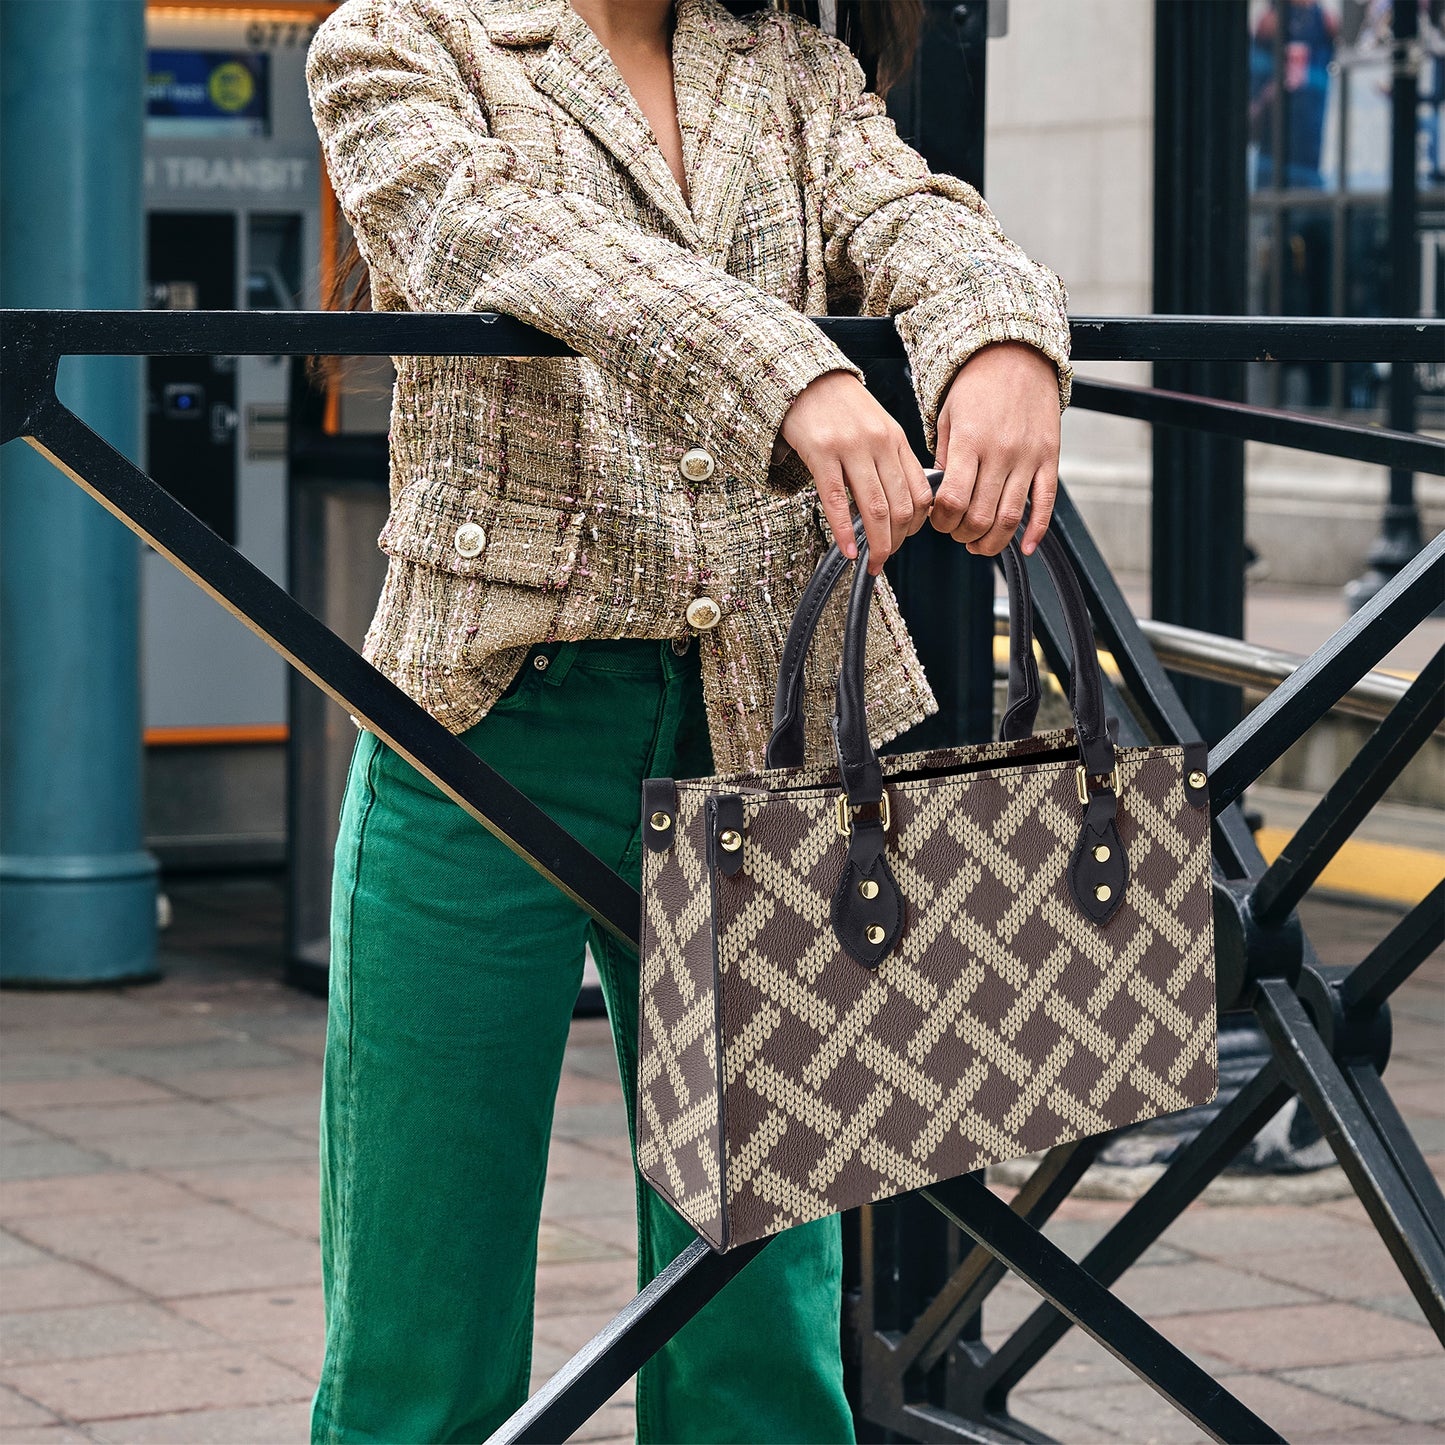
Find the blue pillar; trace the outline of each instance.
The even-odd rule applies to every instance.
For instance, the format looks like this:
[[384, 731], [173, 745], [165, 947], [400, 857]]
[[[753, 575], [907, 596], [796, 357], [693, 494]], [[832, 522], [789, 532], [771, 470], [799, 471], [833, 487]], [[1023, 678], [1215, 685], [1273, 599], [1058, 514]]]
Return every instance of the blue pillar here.
[[[0, 983], [40, 985], [99, 984], [155, 976], [157, 865], [143, 847], [138, 649], [139, 546], [135, 537], [29, 445], [16, 439], [0, 449]], [[0, 212], [0, 306], [134, 309], [143, 306], [142, 150], [145, 44], [143, 0], [0, 0], [0, 166], [6, 193]], [[86, 357], [61, 360], [57, 393], [65, 404], [134, 462], [140, 460], [142, 360]]]

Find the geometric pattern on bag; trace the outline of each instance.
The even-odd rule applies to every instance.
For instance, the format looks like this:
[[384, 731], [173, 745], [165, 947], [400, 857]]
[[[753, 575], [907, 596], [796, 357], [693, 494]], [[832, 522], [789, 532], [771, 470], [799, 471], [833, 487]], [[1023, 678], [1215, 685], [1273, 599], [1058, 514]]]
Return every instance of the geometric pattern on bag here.
[[[889, 784], [892, 824], [889, 860], [922, 928], [906, 926], [897, 951], [873, 971], [844, 955], [828, 923], [828, 905], [843, 859], [835, 818], [836, 769], [769, 770], [769, 792], [750, 792], [762, 779], [710, 779], [678, 784], [674, 845], [645, 855], [637, 1148], [641, 1172], [715, 1248], [725, 1249], [837, 1211], [1214, 1098], [1217, 1081], [1209, 813], [1186, 800], [1181, 747], [1119, 748], [1119, 829], [1132, 869], [1122, 908], [1102, 928], [1081, 915], [1069, 895], [1066, 866], [1079, 827], [1072, 728], [1020, 740], [883, 758], [884, 776], [1063, 752], [1059, 760]], [[733, 784], [744, 799], [743, 867], [731, 878], [707, 867], [705, 796]], [[777, 787], [788, 773], [804, 784], [795, 792]]]

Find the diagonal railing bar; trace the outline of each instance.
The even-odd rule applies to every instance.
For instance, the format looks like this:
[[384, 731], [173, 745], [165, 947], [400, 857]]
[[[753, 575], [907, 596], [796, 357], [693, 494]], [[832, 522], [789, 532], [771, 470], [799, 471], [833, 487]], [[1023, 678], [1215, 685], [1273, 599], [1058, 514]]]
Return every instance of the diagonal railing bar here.
[[1425, 546], [1401, 571], [1332, 635], [1292, 676], [1280, 684], [1211, 750], [1209, 764], [1211, 800], [1222, 806], [1235, 799], [1315, 723], [1346, 691], [1437, 606], [1445, 579], [1445, 533], [1440, 533]]
[[[1139, 622], [1071, 497], [1061, 487], [1054, 506], [1060, 538], [1083, 586], [1097, 632], [1119, 669], [1124, 689], [1141, 714], [1152, 741], [1176, 743], [1197, 736], [1197, 730], [1154, 649], [1139, 627]], [[1215, 858], [1228, 877], [1246, 877], [1262, 872], [1266, 864], [1240, 809], [1222, 803], [1211, 780], [1211, 809], [1215, 818], [1213, 833]], [[1054, 613], [1043, 629], [1051, 635], [1055, 671], [1068, 665], [1060, 614]], [[1051, 589], [1038, 585], [1035, 596], [1051, 600]]]
[[1342, 1065], [1345, 1076], [1371, 1127], [1384, 1143], [1437, 1240], [1445, 1247], [1445, 1194], [1427, 1164], [1416, 1141], [1406, 1125], [1374, 1064], [1367, 1060], [1354, 1060]]
[[1441, 648], [1411, 684], [1404, 697], [1375, 729], [1337, 779], [1322, 796], [1250, 892], [1250, 908], [1259, 925], [1266, 928], [1280, 924], [1296, 906], [1378, 800], [1430, 737], [1445, 709], [1445, 648]]
[[1274, 1056], [1321, 1130], [1438, 1338], [1445, 1344], [1445, 1253], [1415, 1195], [1402, 1178], [1390, 1152], [1374, 1129], [1337, 1063], [1324, 1044], [1295, 992], [1281, 979], [1260, 980], [1254, 1010], [1273, 1047]]
[[417, 703], [387, 679], [276, 584], [53, 397], [30, 421], [25, 440], [331, 697], [359, 719], [485, 827], [617, 937], [635, 943], [640, 906], [637, 891], [467, 747]]
[[1445, 442], [1408, 432], [1299, 416], [1295, 413], [1157, 388], [1075, 379], [1071, 406], [1161, 425], [1181, 427], [1387, 467], [1445, 476]]
[[1374, 1013], [1434, 949], [1445, 943], [1445, 881], [1440, 881], [1422, 901], [1414, 906], [1343, 980], [1339, 987], [1341, 1006], [1347, 1016], [1363, 1018]]
[[[897, 1358], [906, 1367], [926, 1371], [933, 1367], [951, 1347], [967, 1320], [981, 1308], [988, 1294], [1007, 1275], [1007, 1268], [980, 1246], [973, 1247], [895, 1347]], [[1043, 1158], [1009, 1204], [1019, 1216], [1035, 1227], [1048, 1220], [1076, 1185], [1111, 1135], [1103, 1134], [1056, 1147]]]
[[759, 1240], [719, 1254], [698, 1237], [673, 1260], [598, 1333], [579, 1350], [489, 1438], [486, 1445], [551, 1445], [570, 1437], [618, 1389], [772, 1240]]
[[921, 1194], [1131, 1370], [1215, 1440], [1254, 1445], [1284, 1440], [1210, 1375], [1017, 1214], [974, 1175], [964, 1175], [921, 1190]]
[[[1139, 1259], [1288, 1100], [1293, 1092], [1272, 1061], [1255, 1074], [1201, 1131], [1182, 1146], [1160, 1178], [1127, 1210], [1080, 1262], [1080, 1267], [1103, 1286], [1109, 1287]], [[1074, 1322], [1049, 1304], [1042, 1304], [998, 1348], [983, 1369], [987, 1402], [1001, 1411], [1010, 1392], [1068, 1332]]]

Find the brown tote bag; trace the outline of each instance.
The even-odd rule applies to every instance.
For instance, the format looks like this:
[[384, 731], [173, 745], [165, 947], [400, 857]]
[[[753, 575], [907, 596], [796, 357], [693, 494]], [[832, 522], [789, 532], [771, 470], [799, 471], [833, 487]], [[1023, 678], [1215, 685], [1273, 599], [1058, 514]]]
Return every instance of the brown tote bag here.
[[1071, 646], [1071, 727], [1033, 734], [1039, 699], [1028, 578], [1015, 541], [1003, 557], [1011, 610], [1010, 690], [998, 742], [877, 758], [864, 720], [864, 642], [872, 589], [860, 533], [834, 717], [835, 765], [802, 767], [802, 666], [821, 608], [848, 565], [836, 547], [821, 561], [797, 610], [782, 656], [765, 772], [644, 783], [639, 1061], [635, 1124], [640, 1171], [717, 1251], [1048, 1147], [1210, 1101], [1218, 1086], [1207, 752], [1204, 745], [1117, 747], [1083, 594], [1058, 538], [1047, 532], [1038, 550], [1061, 601]]

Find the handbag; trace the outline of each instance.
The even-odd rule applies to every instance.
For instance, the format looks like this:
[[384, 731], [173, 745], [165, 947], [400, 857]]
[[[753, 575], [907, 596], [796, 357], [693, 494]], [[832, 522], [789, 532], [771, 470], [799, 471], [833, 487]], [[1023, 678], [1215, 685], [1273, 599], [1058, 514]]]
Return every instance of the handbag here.
[[836, 761], [803, 767], [803, 663], [823, 606], [849, 566], [836, 546], [821, 560], [799, 603], [781, 657], [766, 768], [751, 774], [644, 781], [639, 1047], [634, 1125], [639, 1171], [715, 1250], [723, 1251], [807, 1221], [1211, 1100], [1217, 1089], [1216, 1002], [1206, 745], [1118, 746], [1116, 718], [1105, 718], [1103, 686], [1087, 605], [1063, 547], [1050, 531], [1037, 549], [1061, 604], [1072, 656], [1068, 699], [1074, 725], [1034, 733], [1040, 697], [1028, 574], [1016, 541], [1001, 555], [1010, 609], [1009, 690], [997, 742], [877, 757], [863, 710], [865, 638], [873, 587], [861, 525], [833, 716]]

